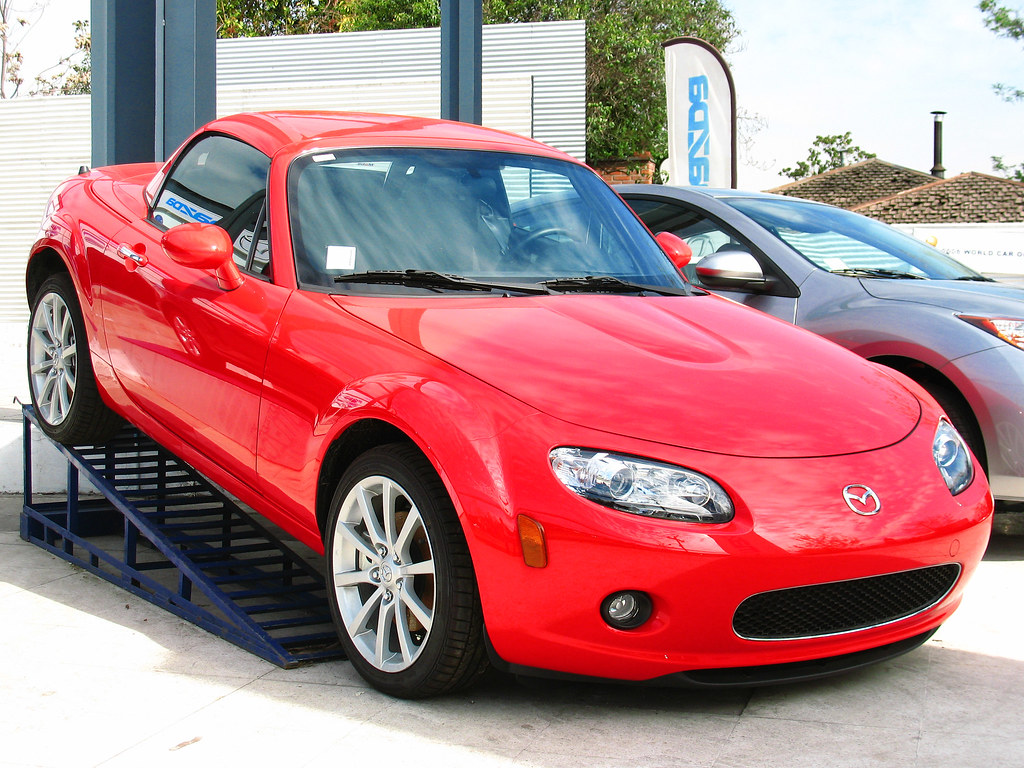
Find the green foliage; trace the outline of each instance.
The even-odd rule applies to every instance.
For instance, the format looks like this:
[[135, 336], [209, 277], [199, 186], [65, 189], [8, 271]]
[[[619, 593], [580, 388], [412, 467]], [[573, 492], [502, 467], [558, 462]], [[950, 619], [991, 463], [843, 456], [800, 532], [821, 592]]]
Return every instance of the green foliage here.
[[[984, 16], [984, 24], [997, 35], [1018, 41], [1024, 39], [1024, 20], [1019, 11], [1006, 6], [998, 5], [995, 0], [981, 0], [978, 5]], [[1000, 83], [993, 84], [993, 88], [1005, 101], [1014, 102], [1024, 100], [1024, 90]]]
[[807, 159], [799, 162], [794, 166], [781, 169], [781, 173], [794, 180], [801, 179], [863, 160], [877, 157], [874, 153], [866, 152], [859, 147], [852, 144], [851, 131], [846, 133], [826, 136], [817, 136], [813, 142]]
[[440, 25], [440, 7], [439, 0], [376, 0], [369, 2], [362, 0], [351, 0], [346, 3], [347, 15], [340, 26], [341, 31], [402, 29], [426, 27], [436, 27]]
[[996, 34], [1016, 40], [1024, 39], [1024, 19], [1017, 10], [1004, 6], [998, 5], [995, 0], [981, 0], [977, 7], [985, 14], [985, 25]]
[[333, 32], [339, 31], [349, 5], [348, 0], [217, 0], [217, 15], [218, 37], [227, 38]]
[[1024, 182], [1024, 163], [1016, 165], [1007, 165], [1004, 161], [1003, 156], [991, 156], [993, 170], [1006, 178]]

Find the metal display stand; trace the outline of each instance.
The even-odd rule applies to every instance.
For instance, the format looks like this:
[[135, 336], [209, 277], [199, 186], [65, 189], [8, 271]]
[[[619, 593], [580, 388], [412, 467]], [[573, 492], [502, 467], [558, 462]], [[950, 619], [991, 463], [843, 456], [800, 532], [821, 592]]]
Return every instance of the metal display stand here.
[[[283, 668], [292, 668], [304, 662], [344, 657], [332, 623], [322, 575], [259, 521], [193, 469], [129, 424], [106, 445], [69, 447], [53, 443], [67, 460], [67, 498], [60, 501], [36, 501], [33, 494], [31, 436], [38, 419], [31, 406], [24, 406], [24, 501], [20, 537]], [[86, 477], [103, 497], [80, 495], [80, 477]]]

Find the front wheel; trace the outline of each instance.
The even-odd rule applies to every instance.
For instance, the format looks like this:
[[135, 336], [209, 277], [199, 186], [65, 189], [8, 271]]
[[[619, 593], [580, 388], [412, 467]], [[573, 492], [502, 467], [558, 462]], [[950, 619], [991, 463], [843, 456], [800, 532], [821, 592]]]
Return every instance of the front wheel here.
[[326, 534], [326, 550], [332, 612], [342, 643], [353, 666], [371, 685], [388, 694], [403, 698], [421, 698], [452, 691], [472, 683], [486, 669], [482, 614], [471, 560], [454, 507], [439, 477], [422, 454], [409, 444], [391, 444], [370, 450], [358, 458], [345, 473], [334, 494]]
[[27, 343], [27, 363], [31, 397], [41, 427], [46, 434], [58, 442], [71, 445], [91, 443], [101, 444], [114, 434], [122, 422], [102, 401], [94, 379], [83, 318], [71, 278], [67, 274], [59, 273], [46, 279], [37, 292], [33, 303]]

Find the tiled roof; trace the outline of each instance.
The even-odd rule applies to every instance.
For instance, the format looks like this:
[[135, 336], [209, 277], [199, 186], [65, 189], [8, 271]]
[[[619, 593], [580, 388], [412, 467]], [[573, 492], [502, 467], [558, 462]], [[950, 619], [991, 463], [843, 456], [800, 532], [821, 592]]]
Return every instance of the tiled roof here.
[[849, 209], [882, 198], [886, 198], [908, 189], [919, 187], [935, 180], [930, 174], [893, 164], [876, 158], [872, 158], [783, 185], [766, 191], [822, 202]]
[[905, 223], [1024, 223], [1024, 183], [974, 172], [969, 172], [949, 179], [939, 180], [880, 199], [850, 207], [854, 211], [891, 224]]

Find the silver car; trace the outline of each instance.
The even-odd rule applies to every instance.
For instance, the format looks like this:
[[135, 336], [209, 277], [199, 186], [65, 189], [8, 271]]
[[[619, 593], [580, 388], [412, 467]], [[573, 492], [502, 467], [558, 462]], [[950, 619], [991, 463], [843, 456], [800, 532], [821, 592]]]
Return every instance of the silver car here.
[[693, 283], [816, 332], [865, 357], [899, 370], [926, 388], [945, 409], [986, 469], [997, 504], [996, 528], [1005, 532], [1024, 532], [1024, 288], [993, 281], [890, 226], [840, 208], [789, 197], [736, 191], [629, 184], [615, 188], [654, 233], [669, 231], [686, 241], [694, 254], [683, 271]]

